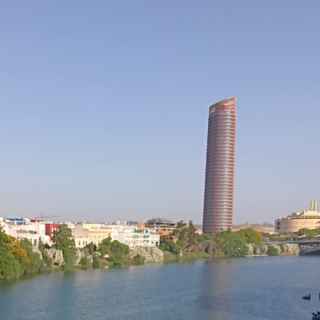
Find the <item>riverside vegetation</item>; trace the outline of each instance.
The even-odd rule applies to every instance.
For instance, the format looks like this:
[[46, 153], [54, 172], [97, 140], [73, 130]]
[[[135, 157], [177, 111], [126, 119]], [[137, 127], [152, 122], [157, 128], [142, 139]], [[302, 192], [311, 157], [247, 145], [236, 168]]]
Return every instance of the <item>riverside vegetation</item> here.
[[38, 249], [33, 248], [31, 244], [28, 240], [18, 240], [6, 234], [0, 229], [0, 280], [16, 280], [20, 278], [50, 271], [61, 270], [67, 272], [77, 269], [100, 268], [106, 269], [111, 268], [125, 267], [131, 265], [140, 265], [145, 263], [145, 258], [134, 250], [129, 250], [128, 246], [123, 244], [118, 241], [113, 241], [109, 238], [103, 240], [97, 248], [92, 242], [81, 250], [77, 249], [71, 231], [66, 225], [62, 225], [55, 233], [53, 237], [53, 247], [51, 248], [41, 243]]
[[23, 277], [56, 270], [71, 271], [78, 269], [103, 269], [125, 267], [132, 265], [141, 265], [152, 262], [167, 262], [229, 257], [241, 257], [253, 255], [280, 255], [299, 254], [296, 250], [290, 250], [289, 245], [273, 246], [265, 244], [262, 234], [251, 229], [240, 230], [236, 232], [226, 231], [211, 235], [199, 235], [191, 221], [188, 225], [180, 221], [171, 235], [161, 239], [160, 248], [141, 248], [131, 249], [126, 245], [108, 238], [103, 240], [98, 247], [91, 243], [81, 250], [76, 248], [71, 230], [64, 224], [55, 233], [53, 237], [53, 245], [50, 249], [47, 245], [40, 244], [38, 249], [33, 248], [30, 242], [26, 240], [18, 240], [5, 234], [1, 229], [0, 232], [0, 280], [15, 280]]
[[180, 222], [172, 235], [161, 241], [160, 248], [165, 254], [165, 260], [170, 261], [181, 261], [193, 259], [203, 258], [207, 259], [212, 258], [256, 256], [265, 255], [273, 256], [280, 255], [297, 255], [299, 252], [297, 245], [282, 244], [284, 245], [267, 245], [262, 234], [252, 229], [244, 229], [236, 232], [230, 231], [225, 231], [211, 235], [205, 234], [200, 235], [196, 233], [196, 229], [191, 222], [187, 224]]

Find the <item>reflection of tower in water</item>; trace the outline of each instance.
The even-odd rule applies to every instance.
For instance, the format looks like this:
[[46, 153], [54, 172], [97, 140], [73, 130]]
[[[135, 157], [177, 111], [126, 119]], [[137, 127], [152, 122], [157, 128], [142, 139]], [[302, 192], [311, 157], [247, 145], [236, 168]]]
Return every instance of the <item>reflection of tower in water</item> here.
[[207, 268], [203, 268], [202, 282], [202, 286], [203, 292], [201, 296], [201, 308], [204, 309], [208, 320], [213, 320], [217, 319], [222, 320], [228, 320], [230, 319], [228, 310], [230, 310], [232, 301], [232, 285], [233, 287], [232, 278], [232, 262], [227, 260], [218, 260], [213, 263], [207, 264]]

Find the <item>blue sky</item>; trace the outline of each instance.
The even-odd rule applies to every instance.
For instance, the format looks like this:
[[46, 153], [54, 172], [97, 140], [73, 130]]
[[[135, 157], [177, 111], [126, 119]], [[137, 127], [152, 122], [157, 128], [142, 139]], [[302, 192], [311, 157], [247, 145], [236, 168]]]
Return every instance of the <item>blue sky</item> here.
[[202, 216], [208, 105], [220, 99], [231, 96], [238, 96], [238, 129], [236, 195], [236, 222], [264, 222], [306, 206], [309, 200], [320, 198], [319, 182], [320, 50], [320, 1], [152, 1], [71, 1], [13, 1], [0, 3], [0, 37], [1, 41], [0, 96], [1, 119], [0, 132], [1, 158], [0, 215], [55, 215], [68, 218], [109, 219], [142, 219], [153, 216], [191, 219], [200, 223]]

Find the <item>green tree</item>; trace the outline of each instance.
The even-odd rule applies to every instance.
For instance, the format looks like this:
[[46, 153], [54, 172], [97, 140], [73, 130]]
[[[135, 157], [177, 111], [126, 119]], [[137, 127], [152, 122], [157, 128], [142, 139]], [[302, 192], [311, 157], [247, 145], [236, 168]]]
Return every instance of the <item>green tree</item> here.
[[24, 275], [29, 275], [37, 273], [41, 271], [42, 261], [39, 254], [33, 252], [31, 243], [27, 240], [22, 240], [20, 241], [14, 238], [7, 235], [0, 229], [0, 279], [17, 279]]
[[111, 237], [109, 237], [105, 239], [99, 244], [98, 250], [101, 254], [103, 256], [112, 254], [111, 253], [111, 247], [112, 241]]
[[131, 263], [134, 265], [143, 265], [145, 261], [145, 258], [142, 256], [138, 254], [136, 255], [132, 258]]
[[93, 258], [92, 266], [94, 269], [98, 269], [101, 268], [100, 258], [95, 254], [94, 253]]
[[42, 271], [46, 271], [47, 272], [51, 271], [53, 265], [53, 261], [52, 260], [48, 255], [46, 251], [46, 249], [47, 249], [51, 248], [46, 244], [45, 244], [40, 241], [39, 244], [39, 251], [41, 252], [42, 258]]
[[268, 247], [267, 252], [268, 256], [279, 256], [279, 250], [275, 247], [271, 245], [269, 246]]
[[172, 253], [176, 255], [179, 254], [180, 250], [180, 249], [174, 241], [169, 239], [162, 239], [160, 240], [160, 244], [159, 248], [163, 251], [166, 251]]
[[3, 247], [0, 247], [0, 280], [15, 280], [20, 278], [23, 274], [23, 268], [19, 262], [10, 251]]
[[85, 256], [86, 257], [82, 257], [80, 260], [79, 264], [81, 268], [85, 270], [91, 267], [89, 259]]
[[129, 248], [127, 245], [123, 244], [116, 240], [114, 241], [113, 242], [109, 236], [108, 238], [104, 239], [99, 246], [98, 250], [102, 256], [103, 257], [107, 255], [108, 265], [111, 267], [120, 267], [125, 266], [129, 264]]
[[64, 259], [64, 269], [65, 271], [69, 271], [73, 270], [75, 263], [76, 257], [76, 253], [75, 242], [73, 238], [71, 229], [66, 226], [68, 225], [61, 225], [58, 230], [54, 233], [53, 240], [54, 245], [56, 249], [62, 250]]
[[224, 256], [229, 257], [240, 257], [244, 256], [248, 254], [248, 249], [246, 241], [239, 234], [239, 233], [229, 231], [225, 231], [216, 235], [216, 236], [215, 240]]
[[31, 242], [27, 240], [21, 240], [20, 243], [21, 247], [26, 251], [28, 259], [23, 260], [22, 263], [24, 270], [25, 275], [30, 275], [35, 274], [41, 272], [41, 271], [43, 267], [43, 262], [40, 257], [39, 253], [33, 251]]
[[250, 228], [246, 228], [248, 229], [243, 229], [239, 231], [238, 232], [241, 237], [248, 243], [257, 245], [261, 245], [263, 241], [262, 234], [257, 231]]
[[89, 243], [89, 244], [85, 246], [86, 253], [87, 252], [89, 255], [93, 255], [97, 250], [97, 246], [92, 242]]
[[196, 229], [193, 224], [191, 220], [188, 225], [184, 224], [181, 223], [179, 228], [175, 230], [174, 234], [176, 238], [176, 245], [178, 249], [179, 247], [179, 251], [184, 251], [188, 248], [194, 245], [198, 242], [198, 236], [196, 233]]

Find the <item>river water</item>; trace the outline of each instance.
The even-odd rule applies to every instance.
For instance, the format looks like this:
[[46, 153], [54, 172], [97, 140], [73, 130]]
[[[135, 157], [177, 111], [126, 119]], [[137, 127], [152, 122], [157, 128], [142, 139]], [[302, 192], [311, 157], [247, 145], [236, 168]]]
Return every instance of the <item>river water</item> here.
[[[266, 319], [281, 320], [294, 320], [311, 319], [311, 313], [316, 310], [320, 310], [320, 302], [317, 295], [320, 290], [320, 257], [261, 257], [221, 260], [211, 262], [199, 262], [183, 264], [154, 265], [111, 271], [81, 271], [70, 274], [55, 273], [13, 283], [0, 284], [0, 320], [103, 320], [110, 319], [121, 320], [125, 319], [136, 320], [152, 319], [153, 320], [188, 319], [221, 320], [262, 320]], [[300, 298], [309, 291], [315, 297], [310, 301], [305, 301]]]

